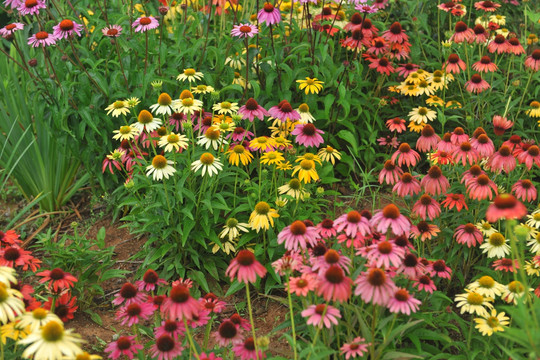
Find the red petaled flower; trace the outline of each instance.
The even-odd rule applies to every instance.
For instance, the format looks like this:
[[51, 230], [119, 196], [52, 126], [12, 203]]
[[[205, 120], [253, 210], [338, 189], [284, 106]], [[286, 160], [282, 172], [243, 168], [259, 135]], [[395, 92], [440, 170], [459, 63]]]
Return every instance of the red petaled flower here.
[[[78, 297], [72, 297], [69, 292], [65, 292], [63, 295], [56, 299], [54, 312], [64, 323], [74, 318], [74, 312], [79, 308], [75, 305]], [[47, 303], [43, 304], [43, 308], [49, 310], [51, 309], [53, 299], [49, 297]]]
[[44, 277], [38, 281], [41, 283], [49, 282], [48, 287], [57, 293], [62, 291], [73, 287], [74, 283], [78, 281], [76, 277], [69, 273], [64, 271], [60, 268], [56, 268], [52, 270], [46, 270], [35, 275]]

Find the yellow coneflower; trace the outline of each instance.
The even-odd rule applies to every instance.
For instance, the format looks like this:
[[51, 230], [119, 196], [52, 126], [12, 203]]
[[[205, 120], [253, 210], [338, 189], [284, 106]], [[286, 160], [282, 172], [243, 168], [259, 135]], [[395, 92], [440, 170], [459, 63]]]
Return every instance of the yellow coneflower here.
[[427, 100], [426, 98], [426, 104], [429, 105], [439, 105], [444, 107], [445, 104], [443, 99], [435, 95], [431, 95]]
[[3, 344], [7, 344], [6, 343], [7, 338], [17, 341], [26, 337], [31, 333], [30, 327], [22, 327], [18, 321], [13, 321], [3, 326], [0, 329], [0, 340]]
[[270, 152], [266, 152], [261, 156], [260, 161], [263, 164], [273, 165], [285, 161], [285, 159], [283, 156], [283, 154], [277, 151], [268, 151]]
[[419, 91], [417, 86], [414, 84], [403, 84], [399, 86], [400, 93], [401, 93], [407, 96], [417, 96], [419, 95]]
[[417, 124], [423, 123], [427, 123], [429, 121], [433, 121], [437, 116], [436, 112], [426, 107], [416, 107], [411, 110], [408, 115], [409, 115], [409, 120], [414, 122]]
[[274, 220], [272, 219], [279, 217], [279, 215], [275, 209], [272, 209], [268, 203], [262, 201], [257, 203], [253, 211], [250, 216], [249, 220], [249, 224], [252, 229], [256, 230], [257, 234], [261, 229], [265, 230], [269, 230], [270, 226], [274, 227]]
[[253, 156], [244, 146], [240, 145], [236, 145], [230, 148], [226, 153], [228, 155], [228, 159], [229, 163], [238, 167], [240, 162], [245, 166], [252, 162]]
[[292, 168], [292, 166], [289, 161], [285, 161], [287, 162], [282, 162], [277, 164], [276, 169], [284, 171], [293, 169]]
[[322, 161], [320, 157], [318, 155], [311, 153], [305, 153], [305, 154], [298, 156], [295, 162], [300, 162], [304, 160], [307, 160], [316, 162], [320, 165], [322, 165]]
[[107, 111], [107, 115], [111, 114], [112, 111], [112, 117], [117, 117], [121, 115], [126, 115], [130, 113], [130, 107], [129, 107], [127, 102], [122, 100], [118, 100], [111, 104], [107, 107], [104, 109]]
[[447, 108], [452, 108], [457, 109], [462, 107], [461, 103], [457, 101], [453, 100], [451, 100], [447, 102], [446, 105]]
[[139, 98], [135, 97], [131, 97], [125, 100], [125, 103], [126, 101], [128, 107], [131, 108], [132, 108], [139, 104], [140, 102]]
[[466, 289], [465, 288], [466, 293], [458, 294], [455, 298], [456, 306], [461, 309], [461, 314], [466, 312], [472, 314], [476, 314], [480, 316], [487, 317], [489, 313], [487, 311], [485, 307], [492, 309], [493, 305], [490, 303], [494, 300], [492, 298], [486, 297], [476, 292]]
[[300, 161], [300, 163], [294, 167], [292, 175], [294, 176], [298, 172], [298, 178], [305, 183], [310, 183], [312, 179], [315, 181], [319, 179], [318, 173], [315, 168], [315, 162], [312, 160], [304, 160], [306, 159]]
[[305, 93], [308, 94], [310, 93], [317, 94], [322, 90], [323, 86], [323, 82], [318, 80], [317, 78], [312, 78], [306, 77], [306, 79], [304, 80], [296, 80], [297, 83], [299, 83], [299, 89], [301, 90], [305, 90]]
[[527, 115], [535, 118], [540, 117], [540, 102], [536, 101], [533, 101], [529, 104], [530, 108], [526, 112]]
[[185, 83], [186, 79], [189, 83], [194, 82], [197, 80], [201, 80], [204, 76], [203, 72], [198, 72], [194, 69], [190, 68], [183, 70], [183, 73], [178, 75], [177, 78], [178, 81], [184, 81]]
[[294, 199], [298, 199], [303, 200], [307, 192], [303, 189], [303, 186], [300, 180], [296, 178], [293, 178], [286, 184], [278, 188], [279, 193], [282, 194], [288, 195], [294, 198]]
[[426, 125], [427, 124], [423, 123], [417, 124], [416, 122], [412, 121], [411, 120], [409, 124], [408, 125], [408, 129], [409, 127], [410, 131], [417, 132], [421, 132]]
[[17, 279], [15, 276], [16, 273], [14, 269], [10, 267], [6, 266], [0, 266], [0, 283], [2, 283], [10, 288], [10, 284], [17, 284]]
[[283, 150], [284, 150], [290, 147], [291, 141], [281, 136], [277, 136], [279, 137], [274, 137], [274, 140], [278, 149]]
[[[271, 136], [274, 137], [281, 137], [285, 138], [290, 135], [290, 134], [294, 128], [299, 122], [295, 122], [287, 120], [288, 121], [282, 122], [282, 121], [278, 119], [274, 119], [272, 125], [267, 128], [271, 131]], [[272, 119], [271, 117], [269, 120]]]
[[120, 127], [120, 129], [116, 130], [113, 131], [114, 134], [113, 139], [122, 141], [123, 140], [131, 140], [136, 136], [140, 135], [140, 130], [134, 126], [129, 125], [125, 125]]
[[231, 115], [239, 110], [238, 103], [233, 102], [233, 103], [226, 101], [223, 102], [212, 105], [214, 106], [211, 108], [219, 114], [229, 114]]
[[338, 160], [342, 159], [341, 158], [341, 153], [332, 147], [330, 146], [326, 146], [326, 147], [319, 150], [318, 155], [323, 161], [330, 162], [334, 165], [335, 165], [336, 158]]
[[504, 312], [497, 313], [495, 309], [492, 309], [490, 315], [480, 318], [475, 318], [474, 320], [476, 323], [475, 329], [476, 327], [483, 336], [491, 336], [495, 332], [500, 332], [504, 331], [504, 326], [507, 326], [509, 323], [509, 317], [505, 316]]
[[275, 148], [276, 144], [274, 139], [269, 137], [262, 136], [254, 139], [250, 141], [250, 147], [254, 149], [255, 150], [260, 150], [264, 152], [267, 150], [272, 150]]
[[215, 90], [212, 86], [206, 85], [197, 85], [196, 87], [192, 87], [191, 89], [193, 93], [198, 94], [206, 94], [214, 92]]

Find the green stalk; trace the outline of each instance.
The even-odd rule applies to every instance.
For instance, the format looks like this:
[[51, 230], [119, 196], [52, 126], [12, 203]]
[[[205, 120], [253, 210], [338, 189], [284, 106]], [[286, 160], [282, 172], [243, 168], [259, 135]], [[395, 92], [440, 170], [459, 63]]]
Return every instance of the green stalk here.
[[292, 299], [290, 290], [289, 285], [289, 275], [287, 272], [287, 290], [289, 307], [291, 323], [293, 342], [294, 359], [296, 360], [298, 359], [297, 348], [296, 334], [294, 318]]
[[196, 359], [199, 360], [200, 360], [200, 358], [194, 343], [191, 333], [189, 329], [189, 326], [185, 317], [184, 316], [183, 320], [186, 332], [190, 346], [190, 351], [193, 351], [194, 354]]
[[258, 347], [256, 337], [255, 329], [255, 325], [253, 319], [251, 301], [250, 296], [249, 283], [246, 282], [246, 292], [248, 308], [249, 315], [250, 319], [252, 334], [255, 349], [256, 359], [257, 360], [259, 359]]

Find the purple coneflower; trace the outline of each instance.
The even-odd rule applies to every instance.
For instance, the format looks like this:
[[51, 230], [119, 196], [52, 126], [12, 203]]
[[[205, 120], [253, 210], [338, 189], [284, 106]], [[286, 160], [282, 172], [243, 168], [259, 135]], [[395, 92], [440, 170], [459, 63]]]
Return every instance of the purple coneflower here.
[[169, 293], [169, 296], [165, 299], [161, 308], [162, 313], [172, 320], [191, 320], [195, 314], [197, 315], [201, 306], [190, 294], [189, 289], [183, 285], [179, 284], [177, 285], [173, 285]]
[[292, 251], [303, 250], [310, 246], [314, 246], [317, 242], [320, 237], [319, 233], [315, 227], [307, 227], [302, 221], [296, 220], [290, 225], [284, 228], [278, 235], [278, 244], [281, 244], [285, 242], [285, 248]]
[[241, 38], [250, 38], [254, 36], [254, 35], [258, 33], [258, 29], [257, 26], [250, 24], [247, 23], [245, 24], [234, 25], [230, 35], [235, 36]]
[[325, 133], [321, 130], [317, 129], [312, 123], [308, 123], [306, 124], [297, 124], [291, 134], [296, 136], [295, 142], [306, 147], [317, 147], [324, 142], [324, 141], [321, 135]]
[[19, 5], [17, 9], [20, 13], [22, 16], [29, 15], [35, 15], [39, 13], [40, 9], [45, 9], [46, 5], [44, 0], [20, 0]]
[[21, 30], [24, 28], [24, 24], [15, 22], [7, 25], [0, 29], [0, 36], [7, 39], [13, 36], [13, 35], [16, 31]]
[[383, 306], [387, 305], [390, 298], [394, 293], [396, 286], [394, 283], [385, 272], [385, 271], [379, 268], [371, 268], [359, 275], [355, 282], [357, 286], [355, 290], [355, 295], [360, 296], [364, 302]]
[[281, 14], [279, 9], [275, 7], [274, 6], [274, 5], [268, 2], [266, 2], [263, 6], [263, 8], [258, 12], [257, 16], [259, 23], [266, 23], [266, 25], [270, 25], [275, 24], [281, 22]]
[[439, 203], [428, 194], [423, 194], [413, 206], [412, 213], [417, 216], [418, 216], [423, 220], [427, 219], [432, 220], [438, 217], [441, 213], [441, 209]]
[[132, 27], [134, 28], [135, 32], [145, 32], [149, 30], [157, 28], [159, 25], [159, 21], [152, 16], [148, 17], [144, 16], [139, 18], [133, 22]]
[[271, 116], [263, 107], [259, 105], [255, 99], [251, 98], [246, 101], [246, 104], [239, 108], [238, 113], [242, 115], [242, 119], [249, 119], [250, 122], [253, 122], [255, 118], [257, 118], [262, 121], [264, 120], [264, 116]]
[[459, 244], [466, 244], [470, 248], [481, 244], [484, 240], [482, 234], [475, 225], [471, 223], [466, 223], [468, 224], [458, 226], [453, 236]]
[[411, 225], [408, 219], [400, 213], [399, 208], [393, 204], [389, 204], [377, 212], [370, 221], [370, 225], [374, 227], [378, 232], [385, 233], [390, 230], [396, 235], [407, 234], [410, 230]]
[[156, 291], [157, 287], [163, 285], [167, 285], [167, 283], [164, 279], [160, 279], [158, 273], [151, 269], [148, 269], [143, 276], [143, 279], [136, 281], [135, 285], [137, 286], [140, 291]]
[[395, 313], [402, 313], [408, 315], [417, 311], [421, 302], [413, 297], [406, 288], [398, 288], [394, 293], [393, 297], [391, 297], [388, 304], [388, 308], [390, 312]]
[[283, 122], [290, 121], [297, 121], [301, 119], [300, 115], [297, 111], [293, 109], [290, 103], [286, 100], [282, 100], [279, 104], [270, 108], [268, 112], [271, 116], [280, 120]]
[[531, 202], [537, 199], [537, 190], [531, 181], [527, 179], [517, 181], [512, 187], [512, 190], [518, 199], [524, 201]]
[[239, 282], [244, 282], [244, 284], [253, 283], [257, 280], [257, 276], [264, 277], [267, 271], [265, 267], [261, 263], [256, 260], [254, 255], [251, 251], [247, 250], [240, 250], [237, 255], [231, 262], [225, 273], [225, 275], [230, 277], [231, 283], [236, 277]]
[[150, 349], [153, 358], [157, 358], [159, 360], [173, 360], [178, 358], [182, 354], [183, 348], [174, 338], [166, 334], [165, 334], [156, 338], [154, 345]]
[[327, 328], [331, 328], [332, 325], [337, 325], [341, 315], [338, 309], [330, 305], [322, 304], [317, 305], [312, 305], [307, 308], [301, 312], [302, 317], [307, 318], [307, 324], [315, 326], [321, 329], [324, 325]]
[[120, 36], [123, 29], [120, 25], [113, 24], [102, 29], [102, 32], [104, 36], [111, 37], [118, 37]]
[[53, 35], [58, 39], [66, 39], [73, 36], [75, 34], [81, 36], [82, 25], [79, 24], [68, 19], [63, 19], [60, 23], [53, 27]]
[[52, 34], [50, 34], [44, 31], [41, 31], [37, 33], [28, 38], [28, 45], [30, 45], [34, 47], [43, 46], [43, 47], [52, 45], [56, 44], [56, 42], [57, 38]]

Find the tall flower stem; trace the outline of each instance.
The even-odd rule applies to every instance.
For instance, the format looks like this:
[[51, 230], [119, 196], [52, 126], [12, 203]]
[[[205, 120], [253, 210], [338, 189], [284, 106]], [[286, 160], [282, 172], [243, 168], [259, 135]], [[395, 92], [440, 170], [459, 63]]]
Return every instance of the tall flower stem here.
[[114, 40], [115, 46], [119, 62], [122, 74], [123, 75], [126, 87], [126, 91], [127, 89], [129, 92], [129, 87], [128, 82], [124, 69], [122, 59], [120, 52], [118, 41], [115, 38]]
[[519, 104], [514, 118], [514, 123], [520, 111], [529, 86], [533, 75], [533, 72], [531, 71], [522, 96]]
[[77, 54], [71, 37], [68, 37], [74, 58], [76, 59], [79, 66], [86, 74], [91, 82], [93, 83], [97, 90], [98, 90], [106, 97], [108, 96], [105, 92], [88, 72], [86, 68], [79, 58]]
[[[276, 59], [277, 55], [275, 50], [273, 32], [273, 27], [271, 23], [269, 26], [270, 30], [270, 34], [272, 50], [273, 51], [274, 59]], [[281, 89], [281, 73], [278, 65], [276, 61], [276, 68], [278, 79], [278, 84], [280, 91]]]
[[249, 283], [246, 283], [246, 293], [248, 308], [249, 315], [250, 319], [252, 334], [255, 349], [256, 359], [257, 360], [259, 359], [259, 356], [257, 342], [255, 330], [255, 325], [253, 319], [252, 309], [250, 296]]
[[197, 360], [200, 360], [200, 358], [194, 343], [191, 333], [189, 329], [189, 326], [185, 317], [184, 316], [183, 320], [186, 332], [190, 346], [190, 348], [194, 355]]
[[146, 76], [147, 71], [148, 59], [148, 31], [146, 31], [145, 34], [145, 68], [144, 73]]
[[247, 37], [244, 39], [246, 51], [246, 71], [245, 86], [244, 93], [242, 99], [242, 100], [246, 97], [249, 84], [249, 46], [248, 42]]
[[289, 286], [289, 275], [287, 272], [287, 290], [289, 307], [291, 323], [292, 333], [293, 342], [292, 347], [293, 345], [294, 359], [297, 360], [298, 358], [297, 349], [296, 332], [295, 327], [294, 316], [292, 300], [291, 294]]

